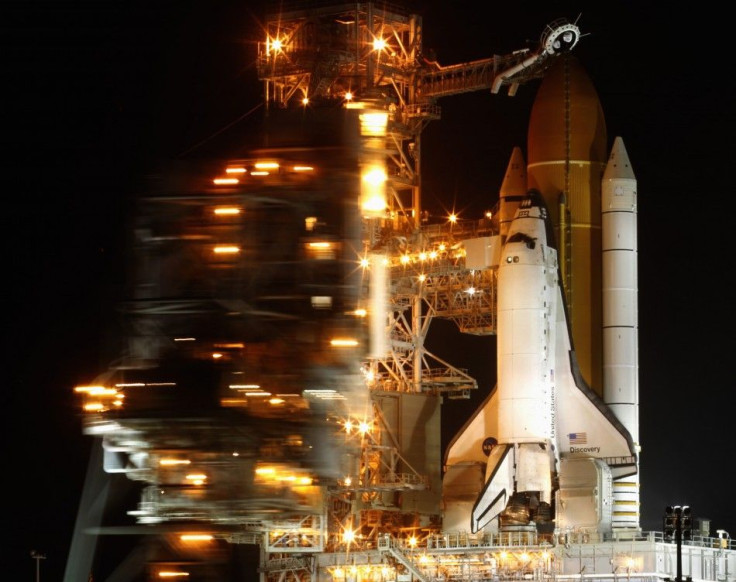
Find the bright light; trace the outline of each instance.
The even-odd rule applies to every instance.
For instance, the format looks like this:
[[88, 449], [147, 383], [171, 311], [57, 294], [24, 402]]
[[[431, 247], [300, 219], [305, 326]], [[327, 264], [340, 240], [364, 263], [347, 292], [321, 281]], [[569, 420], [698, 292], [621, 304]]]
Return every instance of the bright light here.
[[319, 242], [312, 242], [308, 243], [308, 247], [310, 248], [321, 249], [327, 249], [331, 247], [331, 243], [329, 242], [325, 242], [321, 241]]
[[252, 171], [251, 174], [253, 176], [268, 176], [270, 173], [268, 171], [262, 170], [258, 170], [260, 171]]
[[350, 338], [335, 338], [330, 341], [330, 345], [334, 347], [354, 347], [358, 345], [358, 341], [354, 339]]
[[400, 257], [400, 260], [401, 264], [405, 265], [411, 262], [411, 258], [410, 256], [405, 254]]
[[221, 359], [223, 356], [223, 354], [218, 352], [216, 352], [212, 354], [212, 358], [215, 359]]
[[354, 541], [355, 537], [355, 532], [352, 530], [347, 529], [343, 533], [343, 542], [350, 543]]
[[426, 276], [425, 274], [421, 274], [418, 277], [418, 279], [420, 282], [424, 282], [426, 280]]
[[280, 39], [276, 38], [275, 39], [269, 38], [267, 40], [267, 53], [274, 52], [281, 52], [283, 48], [283, 43]]
[[367, 315], [367, 310], [362, 308], [358, 308], [353, 313], [355, 316], [360, 317], [366, 317]]
[[293, 171], [298, 172], [310, 172], [314, 170], [313, 166], [297, 165], [293, 167]]
[[212, 251], [216, 254], [235, 254], [240, 252], [240, 248], [235, 245], [224, 245], [220, 246], [216, 246]]
[[453, 223], [453, 224], [457, 222], [457, 218], [458, 219], [456, 214], [452, 213], [448, 218], [449, 222]]
[[418, 542], [415, 536], [411, 536], [408, 541], [409, 546], [413, 548], [416, 547]]
[[365, 434], [369, 432], [370, 432], [370, 424], [364, 421], [359, 422], [358, 431], [361, 434]]
[[368, 216], [381, 217], [387, 206], [386, 193], [386, 187], [387, 175], [385, 169], [381, 166], [376, 164], [367, 166], [362, 173], [361, 180], [361, 200], [360, 205], [363, 212], [364, 216]]
[[259, 170], [278, 169], [279, 167], [278, 162], [272, 161], [261, 161], [254, 163], [254, 167]]
[[363, 268], [368, 268], [370, 264], [370, 261], [367, 259], [369, 258], [362, 258], [360, 261], [360, 266]]
[[350, 101], [353, 99], [353, 95], [352, 92], [348, 91], [345, 95], [345, 99], [346, 101]]
[[363, 181], [373, 186], [379, 186], [383, 184], [387, 181], [387, 176], [385, 171], [382, 168], [374, 167], [368, 170], [363, 176]]
[[109, 395], [113, 395], [117, 393], [117, 391], [113, 389], [102, 386], [78, 386], [74, 388], [74, 392], [86, 393], [90, 395], [98, 396]]
[[309, 100], [307, 96], [303, 97], [302, 102], [303, 105], [307, 105], [309, 104]]
[[183, 534], [180, 536], [180, 540], [185, 542], [190, 541], [212, 541], [214, 538], [214, 536], [210, 534]]
[[234, 185], [239, 183], [239, 179], [237, 178], [216, 178], [212, 180], [215, 185]]
[[167, 571], [163, 571], [163, 570], [158, 573], [159, 578], [189, 577], [189, 572]]
[[236, 207], [218, 207], [214, 209], [214, 215], [237, 215], [241, 213], [241, 209]]
[[373, 42], [373, 49], [377, 51], [385, 50], [387, 46], [385, 39], [381, 38], [375, 38]]
[[386, 130], [388, 123], [388, 112], [384, 111], [367, 111], [359, 114], [360, 125], [361, 129], [361, 135], [366, 136], [381, 137], [386, 135]]
[[247, 172], [246, 168], [245, 167], [237, 166], [230, 166], [232, 167], [227, 167], [225, 171], [226, 171], [227, 174], [243, 174]]

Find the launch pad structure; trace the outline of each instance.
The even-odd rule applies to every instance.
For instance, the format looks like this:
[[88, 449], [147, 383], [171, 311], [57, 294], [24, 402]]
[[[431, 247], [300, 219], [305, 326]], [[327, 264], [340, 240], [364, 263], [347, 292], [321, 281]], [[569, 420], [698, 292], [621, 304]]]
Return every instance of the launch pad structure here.
[[[262, 582], [601, 579], [652, 580], [661, 578], [726, 581], [736, 578], [736, 551], [727, 537], [711, 538], [708, 523], [684, 532], [643, 532], [639, 526], [638, 479], [621, 495], [610, 481], [578, 484], [599, 527], [538, 528], [533, 521], [498, 528], [446, 528], [446, 509], [463, 496], [444, 497], [440, 410], [444, 400], [467, 399], [479, 385], [467, 372], [431, 353], [424, 345], [433, 319], [451, 320], [462, 334], [496, 335], [498, 261], [506, 233], [527, 187], [522, 160], [512, 157], [504, 189], [511, 206], [498, 205], [478, 219], [432, 223], [422, 209], [421, 134], [429, 122], [441, 120], [440, 98], [480, 90], [513, 95], [519, 86], [542, 77], [573, 50], [581, 34], [576, 24], [562, 19], [545, 27], [537, 49], [443, 67], [422, 52], [422, 17], [383, 3], [289, 3], [267, 16], [257, 64], [266, 106], [263, 143], [227, 161], [200, 164], [164, 178], [139, 199], [131, 232], [133, 258], [129, 297], [121, 306], [127, 333], [125, 353], [89, 385], [76, 387], [84, 406], [83, 431], [101, 442], [94, 449], [64, 581], [87, 580], [95, 568], [95, 536], [128, 530], [143, 535], [137, 558], [119, 566], [114, 580], [157, 580], [171, 576], [196, 581], [249, 579], [232, 564], [238, 545], [259, 547], [259, 575]], [[126, 513], [136, 524], [117, 528], [101, 524], [109, 479], [118, 476], [140, 485], [140, 502]]]

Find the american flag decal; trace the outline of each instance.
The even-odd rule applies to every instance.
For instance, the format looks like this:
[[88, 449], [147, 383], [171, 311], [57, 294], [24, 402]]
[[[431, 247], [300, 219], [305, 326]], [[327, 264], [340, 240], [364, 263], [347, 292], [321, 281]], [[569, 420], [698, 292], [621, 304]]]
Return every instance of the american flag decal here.
[[576, 433], [568, 433], [569, 443], [572, 445], [576, 445], [587, 444], [587, 432], [578, 432]]

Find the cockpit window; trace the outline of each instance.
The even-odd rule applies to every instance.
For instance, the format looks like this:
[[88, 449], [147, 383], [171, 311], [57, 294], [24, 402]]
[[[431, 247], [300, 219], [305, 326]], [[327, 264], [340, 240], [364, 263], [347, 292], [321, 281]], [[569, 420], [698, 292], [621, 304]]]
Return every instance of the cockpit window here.
[[512, 234], [507, 241], [507, 243], [518, 242], [522, 242], [526, 244], [527, 248], [534, 249], [536, 244], [536, 239], [522, 232], [517, 232]]

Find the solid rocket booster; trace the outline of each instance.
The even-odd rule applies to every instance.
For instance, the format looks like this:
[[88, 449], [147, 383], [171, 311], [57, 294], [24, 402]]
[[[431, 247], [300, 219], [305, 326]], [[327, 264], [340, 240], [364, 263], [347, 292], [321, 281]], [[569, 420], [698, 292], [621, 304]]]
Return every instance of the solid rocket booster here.
[[548, 70], [535, 98], [529, 122], [527, 158], [528, 188], [538, 190], [544, 197], [555, 231], [561, 274], [570, 316], [573, 340], [582, 374], [590, 386], [602, 397], [601, 244], [601, 179], [607, 159], [607, 137], [605, 120], [598, 95], [588, 75], [575, 57], [566, 53]]
[[[602, 181], [603, 351], [603, 384], [605, 401], [631, 435], [638, 447], [639, 438], [638, 403], [638, 267], [637, 222], [637, 183], [622, 138], [616, 137]], [[637, 473], [613, 483], [614, 504], [612, 518], [614, 528], [639, 528], [640, 507], [639, 490], [640, 477]]]

